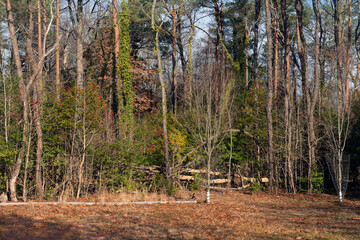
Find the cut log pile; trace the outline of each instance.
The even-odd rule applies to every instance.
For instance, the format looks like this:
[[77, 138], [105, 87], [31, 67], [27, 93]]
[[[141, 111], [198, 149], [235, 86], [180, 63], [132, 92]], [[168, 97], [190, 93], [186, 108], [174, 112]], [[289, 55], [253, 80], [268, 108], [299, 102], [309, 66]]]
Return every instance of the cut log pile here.
[[[247, 177], [237, 174], [234, 175], [235, 179], [234, 178], [235, 182], [240, 182], [241, 184], [241, 188], [246, 188], [250, 186], [253, 182], [267, 183], [269, 182], [268, 178], [259, 178], [261, 179]], [[179, 180], [184, 181], [190, 182], [195, 180], [195, 179], [192, 174], [205, 174], [207, 173], [206, 169], [184, 169], [180, 172], [182, 172], [182, 174], [178, 176]], [[226, 177], [226, 174], [222, 174], [221, 172], [213, 171], [210, 172], [212, 179], [210, 183], [213, 185], [220, 184], [226, 184], [228, 183], [228, 179], [223, 177]]]
[[[251, 186], [251, 184], [255, 182], [260, 183], [267, 183], [269, 182], [268, 178], [255, 178], [243, 176], [239, 174], [235, 174], [232, 179], [239, 187], [244, 189]], [[197, 174], [204, 176], [207, 174], [206, 169], [195, 169], [187, 168], [181, 170], [179, 175], [177, 175], [177, 179], [183, 182], [189, 183], [195, 181], [194, 175]], [[219, 185], [228, 183], [227, 175], [217, 171], [211, 171], [211, 184], [219, 186]], [[161, 168], [157, 166], [140, 166], [139, 169], [141, 171], [148, 177], [145, 178], [149, 179], [153, 177], [157, 174], [162, 172]]]

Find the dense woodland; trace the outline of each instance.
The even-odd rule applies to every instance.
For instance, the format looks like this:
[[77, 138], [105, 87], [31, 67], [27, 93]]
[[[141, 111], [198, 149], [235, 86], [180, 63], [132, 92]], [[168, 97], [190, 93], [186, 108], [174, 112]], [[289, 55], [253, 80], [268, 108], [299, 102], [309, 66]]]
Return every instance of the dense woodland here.
[[253, 0], [133, 0], [117, 2], [117, 0], [0, 0], [0, 190], [9, 192], [12, 201], [42, 198], [82, 197], [95, 192], [145, 189], [149, 191], [165, 191], [170, 194], [179, 189], [209, 188], [216, 186], [216, 178], [227, 179], [219, 187], [244, 187], [244, 179], [252, 179], [249, 189], [256, 190], [320, 193], [325, 191], [337, 193], [342, 201], [347, 185], [353, 193], [359, 189], [360, 141], [359, 105], [360, 51], [360, 2], [350, 0]]

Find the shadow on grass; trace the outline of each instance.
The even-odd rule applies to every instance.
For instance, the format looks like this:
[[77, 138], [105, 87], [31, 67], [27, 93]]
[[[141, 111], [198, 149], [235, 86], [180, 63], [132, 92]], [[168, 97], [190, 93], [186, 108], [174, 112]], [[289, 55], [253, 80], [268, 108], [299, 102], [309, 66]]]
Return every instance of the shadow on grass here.
[[0, 239], [20, 239], [35, 240], [55, 239], [53, 240], [62, 239], [81, 239], [81, 235], [79, 229], [71, 225], [64, 223], [60, 222], [59, 220], [49, 221], [38, 220], [30, 218], [20, 216], [16, 214], [9, 215], [0, 215]]

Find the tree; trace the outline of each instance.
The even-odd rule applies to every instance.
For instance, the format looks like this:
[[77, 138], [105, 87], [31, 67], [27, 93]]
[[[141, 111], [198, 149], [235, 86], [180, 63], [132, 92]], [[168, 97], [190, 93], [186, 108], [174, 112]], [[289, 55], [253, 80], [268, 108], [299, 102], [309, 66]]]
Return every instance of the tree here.
[[120, 17], [120, 26], [121, 26], [119, 39], [120, 43], [120, 51], [118, 55], [119, 66], [119, 70], [118, 74], [120, 74], [119, 78], [121, 87], [118, 98], [120, 103], [121, 101], [118, 115], [119, 119], [119, 124], [124, 126], [120, 129], [128, 132], [130, 141], [132, 141], [134, 128], [134, 97], [132, 81], [131, 63], [130, 54], [130, 13], [129, 8], [127, 3], [123, 0], [121, 5], [122, 7]]
[[[10, 183], [11, 199], [13, 201], [17, 201], [16, 190], [16, 183], [24, 156], [26, 148], [29, 131], [29, 104], [28, 99], [30, 90], [33, 84], [42, 68], [45, 59], [56, 47], [57, 43], [51, 48], [45, 52], [45, 42], [44, 40], [43, 49], [44, 53], [41, 57], [36, 67], [32, 72], [26, 84], [22, 70], [22, 66], [17, 38], [14, 24], [14, 20], [12, 12], [12, 8], [10, 0], [6, 0], [7, 20], [9, 29], [10, 37], [13, 49], [13, 53], [15, 61], [16, 68], [16, 72], [19, 79], [18, 82], [19, 83], [20, 97], [23, 107], [23, 114], [22, 112], [23, 121], [22, 140], [17, 159], [14, 166], [12, 167]], [[45, 38], [49, 31], [50, 27], [52, 23], [52, 18], [46, 30]], [[31, 35], [31, 29], [30, 32]]]
[[166, 175], [167, 179], [169, 179], [171, 175], [169, 157], [169, 153], [167, 123], [167, 104], [166, 89], [166, 85], [163, 78], [162, 71], [162, 65], [160, 48], [159, 41], [159, 35], [161, 28], [163, 24], [163, 20], [159, 25], [155, 25], [156, 4], [156, 0], [153, 0], [151, 15], [151, 25], [154, 32], [155, 38], [155, 52], [157, 60], [158, 74], [159, 79], [160, 83], [161, 91], [162, 119], [163, 135], [164, 148], [165, 170]]
[[[41, 121], [42, 117], [43, 93], [43, 88], [42, 84], [43, 78], [42, 70], [43, 66], [40, 65], [41, 69], [36, 79], [34, 86], [34, 100], [37, 104], [34, 111], [35, 115], [35, 125], [37, 138], [36, 163], [36, 187], [39, 197], [43, 197], [42, 177], [41, 170], [41, 166], [43, 151], [43, 140], [42, 125]], [[42, 24], [40, 0], [37, 1], [38, 21], [38, 60], [39, 62], [43, 54], [42, 37], [42, 30], [43, 24]], [[28, 48], [28, 53], [32, 52], [32, 39], [29, 39]], [[29, 14], [32, 19], [32, 11], [31, 1], [29, 1]], [[33, 69], [37, 68], [33, 60]], [[31, 23], [33, 21], [29, 19], [29, 23], [31, 27]], [[44, 47], [46, 43], [46, 38], [44, 38]], [[47, 31], [46, 25], [43, 31]], [[30, 31], [30, 36], [33, 34], [31, 29]], [[35, 59], [30, 55], [30, 59]], [[44, 36], [46, 36], [46, 32], [44, 32]]]
[[[324, 114], [324, 125], [327, 138], [327, 144], [330, 149], [330, 154], [327, 155], [327, 161], [335, 187], [338, 193], [339, 201], [343, 202], [345, 193], [349, 169], [350, 159], [346, 159], [345, 149], [348, 137], [349, 137], [352, 124], [353, 121], [351, 109], [351, 103], [349, 93], [348, 81], [349, 77], [350, 62], [345, 60], [346, 64], [344, 68], [343, 63], [345, 58], [349, 58], [350, 49], [349, 45], [352, 41], [351, 34], [351, 1], [349, 1], [348, 39], [347, 48], [342, 40], [340, 16], [341, 8], [338, 0], [333, 0], [334, 9], [334, 13], [333, 17], [334, 21], [334, 34], [336, 51], [334, 62], [336, 62], [336, 74], [332, 75], [335, 93], [334, 99], [327, 99], [327, 104], [331, 108], [325, 108], [326, 112]], [[342, 50], [347, 49], [346, 52]]]
[[255, 3], [255, 16], [254, 35], [254, 56], [253, 60], [254, 76], [254, 82], [256, 82], [258, 78], [258, 53], [259, 35], [259, 28], [260, 20], [261, 4], [261, 0], [256, 0]]
[[[75, 31], [76, 43], [76, 74], [77, 78], [76, 83], [79, 88], [85, 87], [84, 86], [84, 78], [83, 53], [84, 49], [83, 45], [84, 41], [84, 22], [83, 9], [84, 5], [83, 0], [78, 0], [76, 6], [74, 1], [68, 0], [68, 8], [72, 24]], [[73, 7], [76, 9], [74, 14]]]
[[285, 89], [284, 102], [284, 106], [285, 114], [284, 112], [285, 126], [285, 143], [286, 167], [288, 172], [290, 187], [292, 192], [296, 192], [294, 180], [294, 175], [292, 159], [292, 137], [291, 118], [290, 95], [291, 88], [290, 87], [290, 47], [289, 30], [289, 26], [288, 17], [286, 9], [287, 9], [287, 4], [286, 0], [281, 0], [281, 14], [283, 22], [284, 51], [284, 81]]
[[273, 167], [273, 128], [272, 109], [273, 87], [273, 81], [272, 58], [272, 35], [270, 17], [270, 0], [265, 0], [266, 20], [267, 47], [268, 51], [267, 56], [267, 64], [268, 80], [267, 105], [266, 110], [267, 114], [268, 136], [268, 156], [269, 178], [269, 191], [273, 191], [273, 180], [274, 176]]
[[298, 53], [301, 65], [301, 72], [302, 86], [303, 100], [306, 107], [306, 111], [307, 129], [307, 139], [308, 155], [307, 153], [308, 161], [308, 190], [310, 194], [312, 191], [312, 177], [313, 167], [315, 159], [315, 152], [313, 147], [315, 143], [313, 137], [314, 137], [313, 132], [313, 121], [310, 121], [311, 115], [311, 99], [309, 87], [308, 76], [308, 48], [306, 40], [304, 33], [304, 24], [303, 20], [304, 12], [304, 8], [303, 4], [301, 0], [297, 0], [295, 4], [296, 11], [297, 15], [297, 41]]
[[[56, 85], [56, 97], [57, 101], [60, 101], [60, 79], [60, 50], [59, 45], [56, 50], [56, 81], [55, 79]], [[56, 0], [56, 39], [59, 39], [60, 29], [59, 27], [60, 23], [60, 0]]]

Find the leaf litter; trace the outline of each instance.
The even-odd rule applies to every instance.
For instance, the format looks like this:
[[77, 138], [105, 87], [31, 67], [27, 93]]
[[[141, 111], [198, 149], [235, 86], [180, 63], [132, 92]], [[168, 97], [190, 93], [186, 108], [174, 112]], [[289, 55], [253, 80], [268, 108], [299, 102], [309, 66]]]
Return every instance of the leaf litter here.
[[0, 208], [0, 239], [159, 239], [360, 239], [360, 200], [346, 200], [344, 204], [337, 204], [335, 196], [328, 195], [284, 194], [273, 194], [261, 193], [252, 195], [237, 191], [231, 192], [213, 192], [213, 203], [209, 204], [203, 203], [202, 194], [198, 194], [199, 198], [197, 204], [165, 204], [143, 205], [122, 205], [118, 206], [106, 205], [86, 206], [82, 205], [76, 206], [63, 204], [55, 205], [44, 205], [10, 206]]

